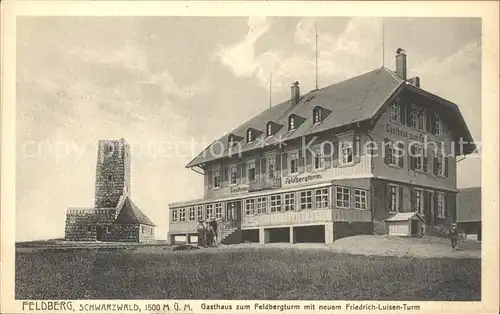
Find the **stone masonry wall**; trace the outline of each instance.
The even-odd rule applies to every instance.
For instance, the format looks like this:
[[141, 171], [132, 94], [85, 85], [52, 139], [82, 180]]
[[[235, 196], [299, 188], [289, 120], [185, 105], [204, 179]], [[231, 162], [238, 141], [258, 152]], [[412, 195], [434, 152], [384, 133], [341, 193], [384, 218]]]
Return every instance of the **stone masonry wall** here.
[[[66, 216], [65, 233], [65, 239], [71, 241], [96, 241], [97, 239], [98, 228], [106, 228], [110, 229], [112, 223], [116, 217], [116, 209], [68, 209]], [[106, 235], [104, 234], [102, 240], [106, 240]]]
[[144, 225], [140, 225], [141, 229], [140, 231], [139, 229], [139, 242], [150, 242], [155, 240], [155, 236], [154, 232], [155, 228], [151, 226]]
[[95, 208], [116, 207], [121, 195], [130, 195], [130, 145], [122, 139], [120, 140], [100, 140], [98, 147], [95, 188]]

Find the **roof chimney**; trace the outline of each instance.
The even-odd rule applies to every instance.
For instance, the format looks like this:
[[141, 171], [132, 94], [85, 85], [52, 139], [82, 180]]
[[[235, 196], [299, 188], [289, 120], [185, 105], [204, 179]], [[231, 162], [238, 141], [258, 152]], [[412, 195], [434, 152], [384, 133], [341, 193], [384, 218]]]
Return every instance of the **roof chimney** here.
[[299, 82], [297, 81], [296, 81], [292, 84], [291, 89], [291, 101], [292, 105], [296, 105], [299, 102], [300, 96]]
[[396, 52], [396, 75], [400, 77], [401, 79], [406, 80], [407, 78], [407, 66], [406, 53], [402, 48], [398, 48]]

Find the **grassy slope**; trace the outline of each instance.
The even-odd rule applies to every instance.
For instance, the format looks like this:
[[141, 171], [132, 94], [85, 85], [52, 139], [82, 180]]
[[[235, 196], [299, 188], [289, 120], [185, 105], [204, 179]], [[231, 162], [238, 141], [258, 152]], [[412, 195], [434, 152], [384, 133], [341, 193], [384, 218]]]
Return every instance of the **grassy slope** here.
[[268, 299], [411, 300], [480, 300], [480, 259], [428, 259], [349, 255], [319, 250], [305, 250], [272, 248], [266, 249], [248, 249], [213, 252], [208, 251], [143, 253], [132, 250], [123, 251], [87, 250], [27, 253], [16, 253], [16, 298], [43, 299], [173, 299]]

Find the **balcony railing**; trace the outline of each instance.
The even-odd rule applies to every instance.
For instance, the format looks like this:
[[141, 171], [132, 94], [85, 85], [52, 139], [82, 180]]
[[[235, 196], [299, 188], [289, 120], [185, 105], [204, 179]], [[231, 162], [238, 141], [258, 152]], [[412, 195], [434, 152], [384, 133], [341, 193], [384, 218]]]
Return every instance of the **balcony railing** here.
[[249, 184], [249, 191], [257, 191], [271, 189], [278, 188], [282, 187], [281, 178], [278, 173], [274, 178], [268, 178], [266, 174], [264, 174], [260, 176], [264, 178], [259, 178]]

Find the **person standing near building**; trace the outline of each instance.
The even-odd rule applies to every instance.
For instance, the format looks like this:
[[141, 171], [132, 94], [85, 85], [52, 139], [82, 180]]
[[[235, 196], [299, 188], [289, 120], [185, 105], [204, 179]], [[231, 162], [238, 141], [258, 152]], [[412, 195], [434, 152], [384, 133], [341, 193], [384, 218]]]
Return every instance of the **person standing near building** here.
[[213, 230], [211, 226], [210, 222], [207, 218], [207, 220], [205, 223], [205, 230], [207, 245], [208, 246], [210, 247], [213, 246]]
[[218, 225], [216, 220], [214, 216], [213, 218], [212, 216], [210, 224], [213, 232], [214, 238], [214, 242], [217, 242], [218, 238]]
[[451, 244], [452, 249], [454, 250], [457, 244], [458, 240], [459, 234], [458, 230], [457, 225], [456, 223], [453, 223], [450, 229], [449, 233]]
[[205, 237], [206, 239], [205, 231], [205, 227], [203, 221], [204, 220], [200, 220], [197, 227], [198, 237], [198, 246], [204, 247], [206, 246], [206, 242]]

